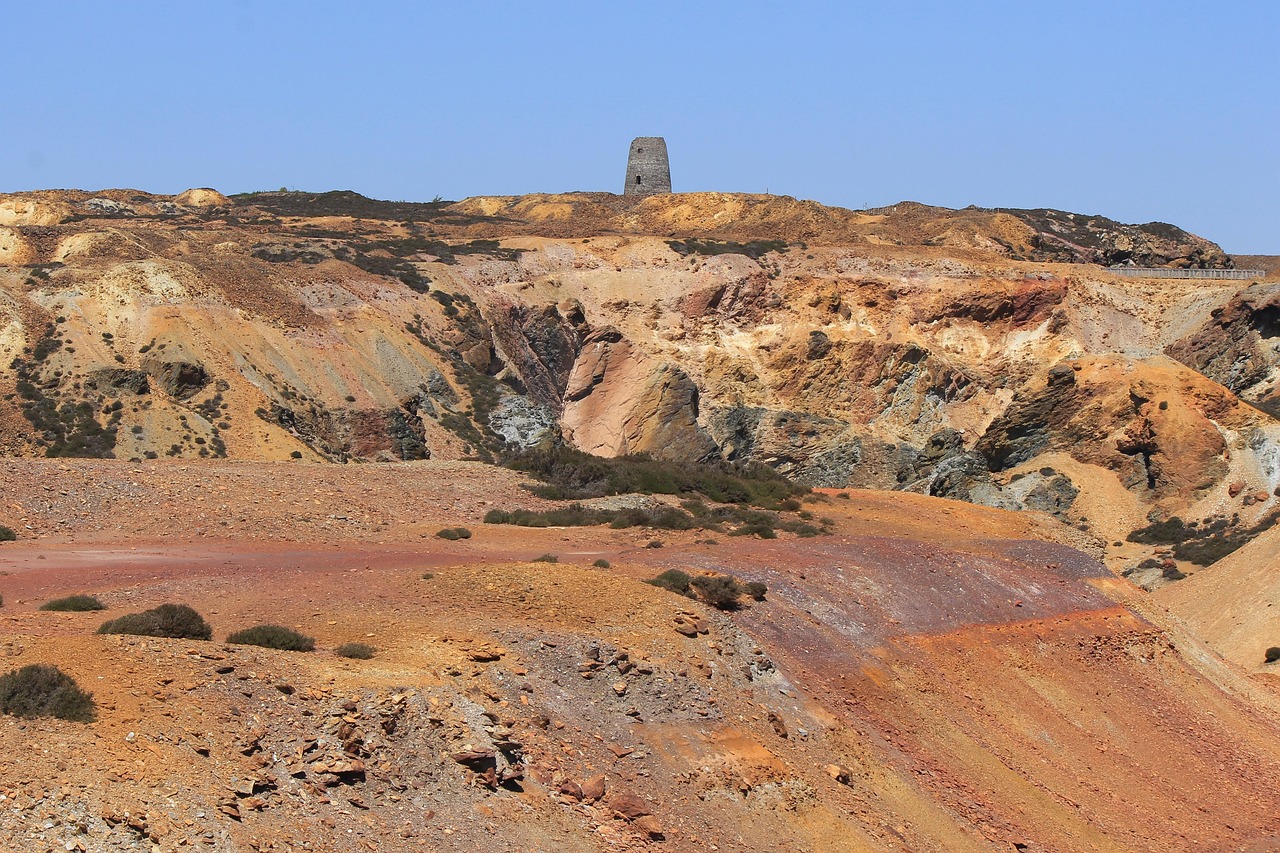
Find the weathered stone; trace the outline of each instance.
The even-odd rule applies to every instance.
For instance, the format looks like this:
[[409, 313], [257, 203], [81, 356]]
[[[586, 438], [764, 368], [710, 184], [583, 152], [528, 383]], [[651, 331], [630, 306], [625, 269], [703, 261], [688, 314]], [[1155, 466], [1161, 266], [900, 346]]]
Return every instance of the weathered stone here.
[[654, 815], [645, 815], [634, 820], [633, 825], [636, 829], [646, 834], [653, 840], [662, 840], [665, 836], [661, 823]]
[[582, 799], [588, 802], [595, 802], [602, 799], [605, 795], [606, 791], [606, 778], [604, 774], [597, 774], [590, 777], [581, 784], [581, 793]]
[[627, 820], [634, 820], [643, 816], [651, 814], [651, 808], [644, 798], [633, 792], [616, 792], [608, 799], [608, 806], [617, 815]]
[[630, 146], [623, 194], [629, 196], [644, 196], [672, 192], [669, 161], [665, 139], [661, 137], [636, 137]]

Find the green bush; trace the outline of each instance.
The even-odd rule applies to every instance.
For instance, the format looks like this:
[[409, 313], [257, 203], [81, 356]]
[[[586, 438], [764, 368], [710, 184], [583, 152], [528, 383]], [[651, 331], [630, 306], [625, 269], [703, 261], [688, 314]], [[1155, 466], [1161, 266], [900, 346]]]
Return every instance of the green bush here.
[[1268, 663], [1273, 663], [1280, 659], [1280, 647], [1273, 647], [1268, 648], [1265, 653], [1265, 661]]
[[435, 574], [430, 572], [426, 572], [421, 575], [421, 580], [431, 580], [435, 578]]
[[739, 607], [739, 598], [743, 591], [736, 579], [726, 576], [714, 575], [716, 576], [699, 576], [692, 579], [690, 585], [706, 603], [723, 610], [733, 610]]
[[754, 601], [764, 601], [767, 591], [767, 587], [764, 583], [756, 581], [751, 581], [743, 585], [743, 589]]
[[601, 558], [594, 561], [592, 565], [595, 567], [600, 568], [606, 569], [611, 568], [611, 563], [606, 559]]
[[808, 493], [808, 488], [791, 483], [776, 471], [762, 464], [736, 465], [662, 461], [643, 454], [604, 459], [566, 446], [544, 446], [508, 454], [501, 461], [505, 466], [531, 474], [547, 484], [530, 489], [539, 496], [559, 500], [574, 500], [630, 493], [703, 496], [717, 502], [777, 507], [782, 500]]
[[668, 569], [657, 576], [644, 582], [682, 595], [691, 596], [690, 590], [691, 576], [679, 569]]
[[645, 547], [648, 549], [658, 549], [664, 547], [664, 543], [660, 540], [652, 540], [647, 543]]
[[97, 611], [106, 609], [105, 605], [96, 597], [83, 594], [77, 594], [48, 601], [38, 609], [45, 611], [74, 612]]
[[0, 542], [7, 541], [14, 541], [17, 537], [15, 532], [10, 528], [6, 526], [0, 525]]
[[558, 556], [550, 554], [545, 554], [531, 560], [532, 562], [553, 563], [558, 563]]
[[435, 534], [438, 538], [454, 541], [462, 539], [470, 539], [472, 535], [471, 531], [466, 528], [460, 527], [454, 528], [446, 528], [439, 531]]
[[776, 538], [775, 527], [794, 532], [801, 536], [813, 536], [822, 531], [804, 521], [780, 519], [775, 513], [738, 506], [721, 506], [710, 509], [704, 504], [694, 504], [694, 513], [672, 506], [661, 506], [653, 508], [593, 509], [578, 503], [541, 511], [522, 509], [508, 510], [494, 509], [485, 514], [484, 521], [490, 524], [509, 524], [528, 527], [568, 527], [607, 524], [614, 529], [626, 529], [632, 527], [646, 527], [671, 530], [708, 529], [720, 531], [728, 524], [732, 535], [754, 535], [764, 538]]
[[668, 240], [667, 245], [676, 253], [682, 256], [695, 255], [712, 256], [722, 254], [741, 254], [756, 260], [771, 252], [786, 253], [789, 248], [789, 243], [779, 240], [755, 240], [744, 243], [732, 241], [723, 241], [710, 238], [690, 238], [683, 240]]
[[376, 651], [374, 646], [361, 642], [349, 642], [338, 646], [334, 652], [339, 656], [354, 659], [366, 660], [373, 658]]
[[312, 651], [315, 646], [314, 639], [287, 627], [273, 624], [263, 624], [232, 633], [228, 636], [226, 642], [234, 644], [251, 645], [281, 650], [307, 652]]
[[211, 628], [197, 612], [188, 606], [179, 604], [164, 604], [150, 610], [122, 616], [104, 623], [98, 630], [98, 634], [117, 634], [182, 639], [210, 640], [212, 635]]
[[44, 664], [32, 664], [0, 676], [0, 712], [20, 717], [50, 717], [77, 722], [92, 722], [95, 718], [95, 705], [91, 695], [82, 691], [74, 680], [55, 666]]

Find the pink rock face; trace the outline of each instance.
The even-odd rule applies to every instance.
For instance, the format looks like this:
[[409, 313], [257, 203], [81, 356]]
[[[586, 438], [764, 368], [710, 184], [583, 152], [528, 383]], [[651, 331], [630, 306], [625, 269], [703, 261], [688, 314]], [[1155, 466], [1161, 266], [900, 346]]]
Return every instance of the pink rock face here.
[[588, 337], [568, 379], [562, 422], [563, 435], [578, 448], [597, 455], [614, 456], [647, 452], [659, 457], [686, 459], [703, 457], [714, 450], [714, 444], [697, 425], [697, 387], [677, 366], [661, 363], [637, 349], [611, 329]]

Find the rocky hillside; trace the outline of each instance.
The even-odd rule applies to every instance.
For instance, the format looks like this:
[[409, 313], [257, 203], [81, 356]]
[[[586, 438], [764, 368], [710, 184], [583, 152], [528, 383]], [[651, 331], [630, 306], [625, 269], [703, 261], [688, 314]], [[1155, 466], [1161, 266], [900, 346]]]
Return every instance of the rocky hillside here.
[[[945, 210], [907, 202], [876, 211], [849, 211], [783, 197], [701, 193], [630, 199], [604, 194], [482, 198], [427, 204], [376, 202], [351, 193], [263, 193], [229, 199], [209, 189], [168, 197], [118, 189], [99, 193], [42, 192], [0, 198], [0, 452], [18, 456], [366, 461], [481, 458], [556, 438], [598, 455], [646, 453], [676, 460], [761, 461], [808, 485], [902, 489], [996, 506], [1045, 510], [1112, 543], [1134, 534], [1153, 550], [1124, 565], [1150, 586], [1211, 559], [1269, 523], [1277, 509], [1277, 449], [1274, 278], [1255, 283], [1118, 278], [1097, 263], [1231, 266], [1219, 247], [1165, 224], [1132, 226], [1054, 211]], [[1185, 523], [1176, 533], [1148, 526], [1173, 517]]]
[[[530, 497], [513, 471], [472, 463], [426, 461], [365, 466], [14, 459], [0, 471], [9, 517], [22, 512], [20, 541], [0, 544], [0, 674], [32, 663], [55, 664], [95, 694], [95, 723], [0, 716], [0, 844], [7, 850], [135, 851], [430, 850], [708, 851], [1061, 851], [1270, 850], [1280, 829], [1280, 714], [1275, 673], [1256, 641], [1232, 668], [1129, 598], [1135, 591], [1077, 549], [1083, 534], [1037, 513], [1012, 513], [912, 494], [858, 491], [808, 495], [805, 507], [830, 518], [830, 536], [761, 538], [630, 528], [515, 528], [481, 522], [487, 508]], [[213, 641], [95, 634], [103, 621], [168, 602], [185, 602], [209, 619]], [[732, 574], [768, 590], [727, 610], [641, 582], [669, 569]], [[223, 641], [233, 631], [268, 621], [314, 636], [314, 652], [281, 651]], [[41, 605], [72, 592], [97, 595], [106, 612], [44, 612]], [[376, 647], [372, 659], [346, 659], [335, 650], [355, 640]], [[447, 542], [433, 532], [462, 524], [473, 537]]]

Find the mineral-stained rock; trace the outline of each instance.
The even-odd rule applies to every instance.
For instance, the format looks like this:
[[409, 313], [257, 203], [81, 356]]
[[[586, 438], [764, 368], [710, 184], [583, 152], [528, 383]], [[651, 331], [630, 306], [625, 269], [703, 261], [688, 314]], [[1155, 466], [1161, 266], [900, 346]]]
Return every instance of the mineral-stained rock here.
[[606, 791], [606, 778], [604, 774], [596, 774], [585, 780], [581, 785], [581, 794], [583, 799], [588, 802], [594, 802], [604, 798]]
[[651, 807], [645, 799], [634, 792], [628, 791], [621, 791], [610, 795], [607, 804], [612, 811], [624, 819], [633, 820], [652, 813]]

